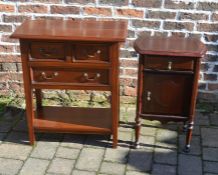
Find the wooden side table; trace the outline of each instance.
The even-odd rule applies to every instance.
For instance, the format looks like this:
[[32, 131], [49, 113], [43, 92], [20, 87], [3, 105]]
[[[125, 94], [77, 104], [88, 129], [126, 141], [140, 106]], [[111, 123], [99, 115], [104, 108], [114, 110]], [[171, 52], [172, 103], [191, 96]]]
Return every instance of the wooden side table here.
[[138, 146], [139, 136], [141, 124], [141, 119], [158, 120], [164, 123], [171, 121], [179, 122], [180, 121], [184, 122], [187, 127], [187, 131], [185, 151], [189, 152], [194, 120], [194, 115], [198, 84], [200, 65], [200, 58], [204, 56], [206, 52], [206, 47], [201, 42], [196, 39], [168, 37], [169, 38], [161, 37], [140, 37], [135, 41], [134, 46], [135, 50], [140, 54], [138, 72], [138, 92], [136, 122], [135, 132], [136, 136], [135, 145]]
[[[75, 21], [71, 20], [27, 20], [10, 36], [13, 38], [18, 38], [20, 41], [20, 46], [22, 63], [27, 116], [28, 122], [30, 143], [34, 145], [35, 137], [34, 131], [49, 132], [62, 132], [85, 133], [113, 134], [113, 147], [116, 147], [117, 142], [119, 111], [119, 43], [125, 41], [127, 34], [127, 23], [123, 21], [109, 21], [79, 20]], [[111, 108], [87, 108], [42, 106], [42, 89], [60, 89], [83, 90], [88, 90], [111, 91]], [[33, 92], [35, 92], [36, 98], [36, 108], [34, 111], [33, 96]]]

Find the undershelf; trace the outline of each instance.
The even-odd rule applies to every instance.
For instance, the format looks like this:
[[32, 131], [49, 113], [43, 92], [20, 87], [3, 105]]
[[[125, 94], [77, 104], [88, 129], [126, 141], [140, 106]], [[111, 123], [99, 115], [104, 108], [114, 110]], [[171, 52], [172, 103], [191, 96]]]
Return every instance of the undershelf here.
[[109, 108], [94, 108], [72, 107], [62, 107], [46, 106], [44, 107], [43, 107], [39, 110], [35, 112], [35, 117], [33, 120], [33, 125], [36, 130], [43, 131], [68, 132], [83, 133], [94, 133], [111, 134], [112, 132], [112, 126], [111, 109]]

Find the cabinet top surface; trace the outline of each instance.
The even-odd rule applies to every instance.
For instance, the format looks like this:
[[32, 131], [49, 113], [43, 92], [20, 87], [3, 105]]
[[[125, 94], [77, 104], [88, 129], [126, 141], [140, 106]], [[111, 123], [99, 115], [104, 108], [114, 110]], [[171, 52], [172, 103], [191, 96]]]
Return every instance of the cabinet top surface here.
[[143, 36], [144, 37], [140, 37], [134, 42], [134, 47], [137, 52], [141, 54], [152, 55], [159, 55], [174, 56], [178, 56], [197, 57], [201, 57], [205, 54], [207, 50], [205, 45], [197, 39], [193, 38], [185, 38], [173, 37], [169, 37]]
[[11, 36], [11, 38], [28, 39], [38, 39], [61, 40], [66, 40], [95, 41], [112, 41], [120, 42], [124, 41], [127, 35], [127, 22], [123, 21], [105, 21], [85, 20], [26, 20], [22, 25], [17, 28], [15, 32]]

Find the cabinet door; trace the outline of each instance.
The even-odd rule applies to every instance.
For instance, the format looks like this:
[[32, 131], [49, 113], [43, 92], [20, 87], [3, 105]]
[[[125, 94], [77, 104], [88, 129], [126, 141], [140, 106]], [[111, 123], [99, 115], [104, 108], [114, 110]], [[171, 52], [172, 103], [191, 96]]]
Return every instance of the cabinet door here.
[[193, 76], [192, 75], [180, 74], [166, 74], [147, 72], [145, 73], [144, 74], [144, 78], [142, 104], [142, 113], [153, 114], [162, 114], [175, 115], [179, 115], [183, 116], [188, 114], [191, 95], [192, 93], [192, 80]]

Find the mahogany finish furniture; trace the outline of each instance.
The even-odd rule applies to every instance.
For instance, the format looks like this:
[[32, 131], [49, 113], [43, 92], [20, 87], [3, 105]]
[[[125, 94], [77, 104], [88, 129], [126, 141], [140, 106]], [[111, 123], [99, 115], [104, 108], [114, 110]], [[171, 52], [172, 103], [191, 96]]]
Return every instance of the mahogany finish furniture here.
[[[113, 147], [116, 147], [117, 142], [119, 111], [119, 43], [124, 42], [127, 35], [127, 23], [123, 21], [116, 21], [72, 20], [27, 20], [10, 36], [13, 38], [18, 38], [20, 42], [20, 46], [22, 63], [25, 94], [30, 143], [34, 145], [35, 137], [34, 131], [49, 132], [62, 132], [85, 133], [113, 134]], [[87, 108], [42, 106], [42, 89], [60, 89], [83, 90], [88, 90], [111, 91], [111, 108]], [[33, 103], [33, 92], [35, 93], [36, 99], [36, 110]]]
[[190, 145], [194, 120], [194, 114], [197, 94], [200, 65], [200, 58], [204, 56], [206, 52], [206, 47], [201, 42], [196, 39], [172, 37], [140, 37], [135, 41], [134, 46], [135, 50], [140, 54], [139, 61], [137, 103], [136, 126], [135, 131], [136, 137], [135, 146], [138, 147], [139, 136], [141, 124], [141, 119], [158, 120], [164, 123], [171, 121], [179, 122], [183, 122], [187, 128], [186, 145], [184, 149], [187, 153], [190, 149]]

